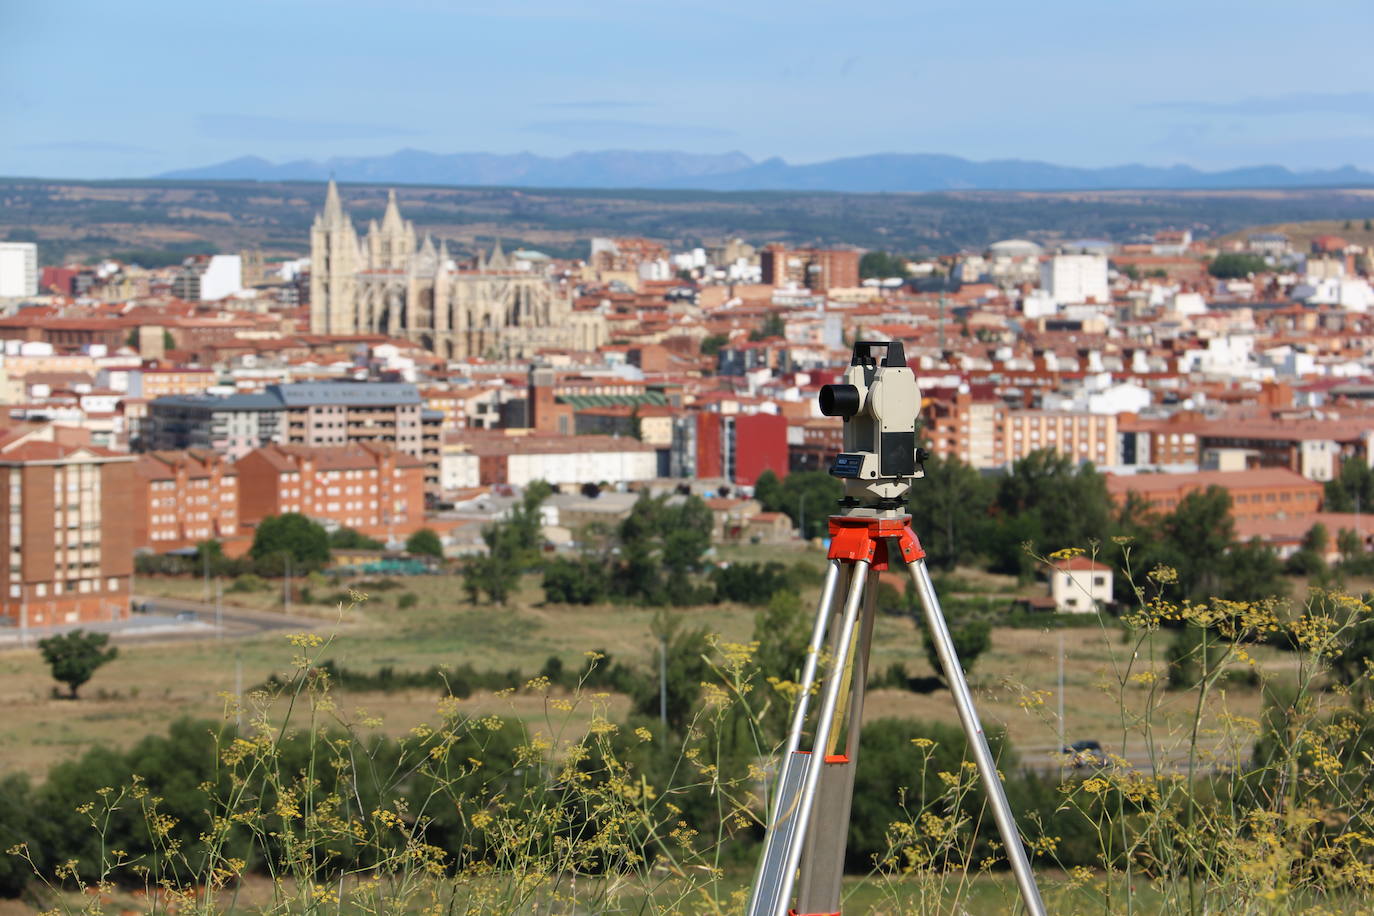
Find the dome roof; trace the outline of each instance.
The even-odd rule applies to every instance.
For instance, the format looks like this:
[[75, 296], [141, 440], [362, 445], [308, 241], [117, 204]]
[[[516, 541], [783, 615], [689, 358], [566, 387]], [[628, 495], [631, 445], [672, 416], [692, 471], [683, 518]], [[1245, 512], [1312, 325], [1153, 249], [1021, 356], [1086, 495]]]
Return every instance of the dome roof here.
[[988, 248], [988, 253], [995, 256], [1014, 257], [1038, 257], [1042, 252], [1042, 247], [1033, 242], [1022, 239], [1011, 239], [992, 243]]

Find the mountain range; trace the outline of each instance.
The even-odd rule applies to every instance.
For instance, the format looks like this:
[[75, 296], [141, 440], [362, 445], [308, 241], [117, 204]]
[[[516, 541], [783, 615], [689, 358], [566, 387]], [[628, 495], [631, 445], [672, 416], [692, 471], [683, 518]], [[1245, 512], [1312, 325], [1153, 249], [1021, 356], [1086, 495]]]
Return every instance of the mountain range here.
[[735, 191], [923, 192], [967, 190], [1044, 191], [1160, 189], [1179, 190], [1374, 186], [1374, 173], [1349, 166], [1329, 170], [1295, 171], [1275, 164], [1208, 172], [1181, 165], [1162, 167], [1135, 164], [1101, 168], [1081, 168], [1020, 159], [977, 161], [940, 154], [875, 154], [794, 166], [777, 157], [756, 161], [742, 153], [700, 154], [670, 151], [593, 151], [552, 158], [533, 154], [454, 153], [441, 154], [405, 148], [387, 155], [292, 161], [278, 164], [250, 155], [203, 167], [172, 171], [155, 176], [162, 179], [287, 181], [336, 179], [348, 182], [468, 186]]

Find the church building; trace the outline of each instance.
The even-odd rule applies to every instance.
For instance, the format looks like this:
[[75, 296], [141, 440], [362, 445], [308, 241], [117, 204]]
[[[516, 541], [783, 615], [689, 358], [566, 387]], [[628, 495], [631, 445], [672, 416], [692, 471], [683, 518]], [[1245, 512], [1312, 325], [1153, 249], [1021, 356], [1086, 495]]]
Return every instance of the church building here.
[[488, 256], [479, 255], [474, 268], [458, 267], [449, 255], [446, 242], [436, 244], [428, 233], [419, 245], [413, 223], [402, 219], [393, 189], [381, 223], [373, 220], [361, 240], [342, 205], [335, 181], [329, 181], [324, 211], [316, 216], [311, 232], [311, 286], [310, 325], [312, 333], [332, 335], [382, 334], [408, 339], [446, 359], [492, 358], [527, 358], [543, 348], [594, 349], [605, 342], [606, 328], [602, 314], [572, 310], [570, 289], [539, 271], [517, 269], [496, 244]]

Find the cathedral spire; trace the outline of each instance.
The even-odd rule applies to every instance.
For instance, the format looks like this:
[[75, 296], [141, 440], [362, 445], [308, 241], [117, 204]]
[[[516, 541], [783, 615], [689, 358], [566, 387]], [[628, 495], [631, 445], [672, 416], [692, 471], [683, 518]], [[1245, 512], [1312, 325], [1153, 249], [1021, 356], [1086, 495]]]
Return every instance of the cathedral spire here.
[[399, 210], [394, 189], [390, 189], [388, 197], [388, 201], [382, 223], [383, 231], [399, 234], [405, 230]]
[[336, 225], [343, 221], [343, 210], [336, 182], [331, 176], [328, 182], [326, 198], [323, 214], [325, 223], [329, 225]]
[[488, 260], [488, 268], [495, 270], [504, 270], [507, 266], [506, 259], [501, 244], [499, 235], [495, 241], [491, 254]]

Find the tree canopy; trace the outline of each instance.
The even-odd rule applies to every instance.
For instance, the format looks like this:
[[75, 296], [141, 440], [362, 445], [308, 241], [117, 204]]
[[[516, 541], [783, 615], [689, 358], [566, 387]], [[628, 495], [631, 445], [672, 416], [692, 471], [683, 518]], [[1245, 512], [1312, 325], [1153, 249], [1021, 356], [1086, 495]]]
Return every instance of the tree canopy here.
[[410, 535], [405, 544], [405, 551], [411, 554], [429, 556], [438, 559], [443, 559], [443, 547], [440, 537], [430, 528], [421, 528]]
[[106, 648], [109, 641], [109, 634], [83, 631], [79, 629], [63, 634], [59, 634], [40, 640], [38, 645], [45, 661], [49, 665], [54, 679], [68, 686], [71, 699], [78, 699], [78, 689], [89, 680], [98, 668], [111, 661], [118, 655], [117, 649], [113, 647]]
[[[259, 523], [249, 552], [259, 569], [280, 565], [285, 570], [285, 556], [291, 558], [293, 572], [303, 572], [318, 569], [328, 562], [330, 555], [329, 536], [322, 526], [300, 513], [285, 513], [277, 516], [268, 516]], [[270, 567], [269, 573], [279, 571]]]
[[1230, 279], [1243, 278], [1255, 273], [1259, 273], [1269, 268], [1263, 256], [1244, 253], [1223, 253], [1214, 258], [1208, 265], [1208, 272], [1214, 277], [1221, 279]]
[[908, 272], [905, 257], [878, 250], [866, 252], [860, 259], [859, 272], [861, 279], [884, 279], [896, 277], [904, 278], [908, 277]]

